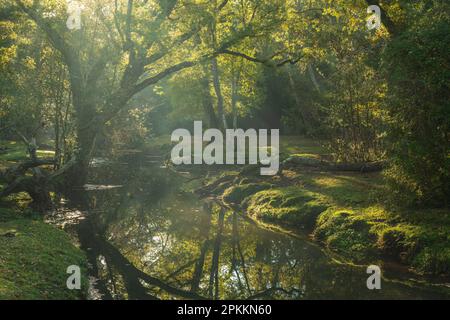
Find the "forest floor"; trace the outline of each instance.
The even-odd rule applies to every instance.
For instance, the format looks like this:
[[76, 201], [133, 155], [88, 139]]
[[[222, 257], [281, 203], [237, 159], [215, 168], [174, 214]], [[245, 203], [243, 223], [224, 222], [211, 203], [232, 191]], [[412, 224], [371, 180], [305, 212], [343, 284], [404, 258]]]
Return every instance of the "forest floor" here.
[[[230, 170], [210, 178], [200, 192], [203, 196], [208, 193], [216, 196], [226, 205], [239, 209], [249, 217], [261, 224], [285, 232], [307, 235], [330, 250], [337, 253], [349, 263], [375, 263], [380, 258], [410, 266], [416, 273], [436, 275], [448, 279], [450, 272], [450, 213], [448, 209], [415, 208], [403, 208], [392, 201], [386, 201], [387, 193], [381, 173], [340, 172], [332, 172], [300, 166], [290, 166], [283, 169], [278, 176], [267, 177]], [[298, 137], [281, 137], [280, 146], [280, 158], [285, 159], [293, 156], [309, 159], [330, 159], [326, 150], [309, 139]]]
[[[34, 212], [26, 206], [30, 200], [26, 194], [20, 194], [0, 200], [0, 299], [81, 299], [87, 297], [87, 260], [84, 254], [76, 245], [76, 241], [70, 238], [66, 232], [44, 222], [42, 215]], [[0, 142], [0, 150], [0, 169], [4, 169], [26, 158], [26, 147], [20, 143], [12, 142]], [[82, 271], [82, 290], [68, 290], [65, 282], [69, 276], [66, 272], [69, 265], [78, 265]], [[38, 156], [45, 156], [52, 151], [39, 151]]]

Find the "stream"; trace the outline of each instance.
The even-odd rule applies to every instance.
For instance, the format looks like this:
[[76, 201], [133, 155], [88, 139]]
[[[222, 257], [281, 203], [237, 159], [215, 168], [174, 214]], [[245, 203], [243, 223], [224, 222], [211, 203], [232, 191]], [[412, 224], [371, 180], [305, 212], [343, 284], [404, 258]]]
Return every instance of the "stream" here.
[[176, 174], [161, 165], [157, 156], [134, 154], [115, 162], [95, 161], [88, 186], [80, 190], [74, 190], [70, 198], [61, 201], [61, 206], [49, 220], [77, 236], [81, 247], [87, 254], [90, 266], [90, 299], [431, 299], [450, 298], [449, 285], [432, 285], [431, 281], [417, 278], [403, 269], [391, 268], [386, 272], [380, 262], [383, 271], [382, 290], [369, 290], [366, 285], [367, 277], [366, 266], [351, 266], [341, 263], [319, 246], [305, 238], [294, 237], [262, 228], [245, 217], [243, 213], [224, 209], [213, 201], [199, 199], [192, 192], [198, 180]]

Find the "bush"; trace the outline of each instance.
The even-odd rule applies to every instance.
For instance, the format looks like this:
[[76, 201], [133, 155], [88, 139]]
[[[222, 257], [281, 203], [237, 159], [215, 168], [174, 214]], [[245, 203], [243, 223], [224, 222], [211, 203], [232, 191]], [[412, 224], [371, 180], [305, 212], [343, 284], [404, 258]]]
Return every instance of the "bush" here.
[[448, 17], [440, 21], [434, 18], [434, 23], [412, 27], [391, 42], [386, 50], [384, 59], [389, 80], [388, 111], [390, 118], [389, 138], [392, 146], [389, 151], [392, 161], [392, 166], [385, 173], [396, 202], [400, 201], [405, 205], [420, 204], [443, 207], [449, 205], [450, 193], [450, 140], [448, 139], [450, 130], [450, 70], [444, 67], [450, 65], [450, 36], [448, 32], [450, 25]]

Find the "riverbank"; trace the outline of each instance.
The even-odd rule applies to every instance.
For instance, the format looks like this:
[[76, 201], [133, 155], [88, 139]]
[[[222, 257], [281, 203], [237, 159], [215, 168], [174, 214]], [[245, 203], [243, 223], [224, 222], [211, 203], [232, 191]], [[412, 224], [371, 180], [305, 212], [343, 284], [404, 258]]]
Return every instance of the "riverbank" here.
[[[28, 300], [43, 299], [83, 299], [87, 297], [87, 260], [84, 253], [77, 247], [75, 239], [70, 238], [66, 232], [44, 222], [42, 215], [27, 208], [29, 200], [26, 195], [20, 194], [14, 197], [0, 200], [0, 299], [24, 299]], [[0, 168], [4, 169], [26, 158], [25, 147], [19, 143], [11, 142], [2, 142], [4, 153], [0, 154]], [[68, 276], [67, 267], [71, 265], [77, 265], [81, 268], [82, 276], [82, 290], [67, 290], [66, 281]]]
[[[0, 248], [0, 299], [40, 300], [45, 299], [84, 299], [87, 295], [87, 265], [84, 253], [74, 245], [66, 233], [42, 221], [37, 217], [33, 218], [32, 216], [24, 217], [22, 212], [18, 212], [10, 209], [0, 208], [0, 237], [2, 244]], [[80, 266], [82, 273], [82, 290], [69, 290], [66, 286], [66, 279], [70, 275], [65, 272], [70, 265]]]
[[[413, 267], [416, 272], [445, 275], [446, 264], [445, 253], [448, 248], [448, 213], [430, 210], [409, 212], [394, 211], [383, 202], [383, 180], [378, 173], [355, 173], [327, 172], [294, 166], [284, 166], [279, 176], [262, 178], [256, 168], [239, 166], [218, 168], [195, 166], [191, 169], [197, 173], [179, 172], [176, 177], [187, 182], [181, 186], [176, 182], [169, 184], [167, 168], [154, 163], [153, 158], [168, 146], [138, 156], [143, 171], [130, 172], [131, 162], [117, 161], [124, 172], [105, 169], [106, 176], [92, 182], [120, 184], [128, 179], [127, 185], [108, 196], [95, 197], [92, 210], [101, 213], [112, 233], [104, 235], [108, 242], [99, 242], [96, 237], [87, 239], [100, 246], [96, 254], [103, 253], [119, 271], [117, 279], [125, 278], [130, 293], [116, 296], [125, 298], [143, 297], [142, 285], [135, 280], [144, 274], [135, 270], [154, 275], [146, 279], [161, 286], [160, 280], [184, 270], [178, 281], [190, 279], [190, 271], [183, 266], [193, 266], [195, 256], [205, 263], [204, 270], [212, 270], [206, 258], [208, 245], [219, 235], [224, 247], [215, 251], [229, 256], [222, 261], [242, 260], [242, 272], [247, 272], [254, 287], [261, 291], [265, 289], [255, 266], [271, 271], [273, 258], [280, 259], [279, 266], [292, 259], [300, 261], [298, 268], [308, 262], [314, 266], [308, 288], [326, 289], [331, 297], [339, 297], [341, 282], [351, 293], [355, 284], [365, 290], [365, 265], [392, 259]], [[40, 216], [25, 208], [27, 199], [19, 196], [3, 204], [1, 232], [10, 243], [0, 252], [1, 288], [0, 298], [51, 299], [82, 299], [85, 293], [67, 290], [65, 286], [67, 265], [86, 264], [84, 254], [77, 249], [76, 243], [62, 231], [44, 223]], [[218, 214], [192, 194], [192, 190], [200, 186], [200, 179], [208, 183], [198, 191], [204, 196], [213, 195], [230, 207], [242, 209], [240, 213], [264, 225], [307, 236], [340, 255], [329, 254], [313, 244], [317, 251], [308, 249], [311, 243], [258, 228], [244, 219], [246, 223], [237, 223], [239, 215], [229, 210], [224, 216], [222, 228], [219, 219], [204, 219]], [[326, 159], [327, 155], [317, 146], [306, 140], [295, 140], [298, 146], [291, 141], [283, 146], [283, 158], [294, 155], [307, 159]], [[171, 255], [164, 254], [158, 265], [147, 268], [147, 259], [156, 253], [148, 248], [156, 248], [168, 225], [176, 240]], [[353, 266], [323, 262], [335, 261], [335, 257], [346, 257], [348, 263], [360, 262], [361, 279], [353, 279], [350, 274], [336, 276], [336, 287], [334, 268], [353, 270]], [[391, 242], [394, 248], [400, 244], [413, 244], [416, 251], [408, 251], [401, 246], [401, 252], [386, 258], [382, 244], [386, 249]], [[303, 272], [292, 276], [291, 266], [276, 270], [294, 277], [286, 283], [298, 283], [298, 278], [306, 281]], [[401, 297], [415, 297], [416, 286], [402, 283]], [[405, 233], [405, 240], [389, 240], [390, 232]], [[425, 262], [423, 272], [407, 258]], [[169, 191], [176, 193], [177, 203], [171, 198], [161, 202]], [[232, 256], [233, 248], [239, 251], [238, 245], [247, 248], [238, 256]], [[443, 291], [438, 297], [448, 296], [448, 287], [439, 286]], [[231, 279], [229, 274], [222, 274], [221, 284]], [[223, 268], [230, 270], [240, 264], [233, 263]], [[94, 246], [89, 244], [84, 246], [92, 254]], [[280, 239], [285, 239], [280, 247], [273, 246]], [[421, 253], [425, 258], [431, 249], [430, 259], [419, 259]], [[409, 274], [402, 268], [400, 273], [409, 279]], [[154, 226], [150, 234], [148, 229], [137, 226]], [[116, 216], [118, 204], [123, 215]], [[89, 229], [84, 233], [89, 236], [95, 233]], [[319, 251], [324, 260], [316, 261]], [[386, 290], [387, 294], [395, 294], [396, 290]], [[386, 282], [386, 286], [394, 284], [399, 278], [394, 281]], [[328, 297], [322, 292], [315, 297]], [[150, 292], [159, 297], [159, 290]], [[164, 287], [178, 294], [172, 287]], [[378, 241], [383, 234], [385, 241]], [[283, 256], [289, 252], [289, 259]]]
[[[204, 187], [198, 191], [203, 195], [214, 195], [226, 205], [240, 209], [245, 215], [259, 223], [288, 232], [308, 236], [352, 263], [375, 263], [381, 259], [400, 263], [411, 268], [416, 273], [443, 277], [447, 280], [450, 273], [450, 211], [443, 209], [433, 209], [401, 208], [401, 204], [396, 205], [385, 201], [386, 193], [381, 173], [339, 172], [324, 171], [310, 166], [285, 165], [279, 176], [261, 177], [252, 170], [236, 171], [231, 170], [209, 179]], [[308, 140], [302, 140], [296, 145], [293, 140], [282, 140], [282, 148], [283, 158], [297, 157], [302, 159], [301, 163], [313, 162], [328, 158], [323, 149]]]

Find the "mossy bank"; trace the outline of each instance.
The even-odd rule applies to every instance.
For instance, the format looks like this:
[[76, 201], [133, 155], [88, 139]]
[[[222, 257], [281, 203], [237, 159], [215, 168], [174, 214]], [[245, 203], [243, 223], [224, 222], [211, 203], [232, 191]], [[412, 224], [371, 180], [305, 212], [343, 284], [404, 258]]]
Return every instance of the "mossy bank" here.
[[450, 211], [441, 209], [401, 209], [383, 203], [382, 179], [379, 173], [362, 174], [358, 173], [336, 173], [287, 169], [278, 176], [270, 178], [247, 177], [231, 172], [224, 174], [207, 184], [206, 189], [210, 188], [226, 205], [239, 208], [249, 217], [260, 223], [311, 237], [350, 262], [359, 263], [373, 263], [381, 259], [398, 262], [409, 266], [418, 273], [437, 275], [448, 277], [450, 273]]

